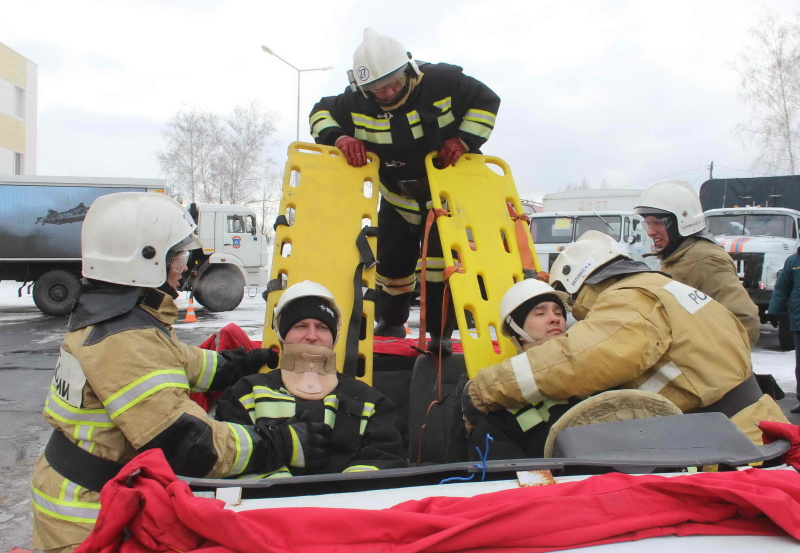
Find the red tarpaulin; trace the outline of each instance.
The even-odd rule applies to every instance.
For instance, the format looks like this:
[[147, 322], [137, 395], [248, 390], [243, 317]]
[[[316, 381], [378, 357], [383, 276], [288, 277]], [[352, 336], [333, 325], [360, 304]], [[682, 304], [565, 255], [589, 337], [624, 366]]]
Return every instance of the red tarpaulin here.
[[96, 528], [77, 553], [142, 553], [154, 551], [178, 551], [186, 553], [203, 548], [204, 553], [256, 553], [273, 552], [320, 553], [395, 553], [463, 551], [539, 552], [670, 535], [789, 535], [800, 541], [800, 473], [754, 469], [738, 472], [705, 473], [672, 477], [650, 475], [636, 476], [614, 473], [589, 477], [585, 480], [540, 487], [519, 488], [466, 498], [433, 497], [419, 501], [409, 501], [385, 510], [310, 508], [263, 509], [243, 512], [226, 511], [221, 500], [194, 497], [187, 484], [176, 479], [160, 450], [150, 450], [136, 457], [101, 492], [101, 510]]

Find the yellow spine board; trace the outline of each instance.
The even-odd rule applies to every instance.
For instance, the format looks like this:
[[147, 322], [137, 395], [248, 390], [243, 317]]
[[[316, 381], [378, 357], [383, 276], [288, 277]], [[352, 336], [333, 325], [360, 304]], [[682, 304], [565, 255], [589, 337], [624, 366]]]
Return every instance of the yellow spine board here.
[[[342, 371], [344, 362], [347, 330], [353, 307], [355, 270], [360, 260], [355, 241], [363, 226], [377, 226], [378, 184], [378, 158], [373, 154], [368, 154], [370, 162], [364, 167], [354, 168], [347, 164], [339, 149], [327, 146], [297, 142], [290, 144], [285, 169], [279, 215], [284, 215], [293, 224], [277, 226], [270, 279], [283, 278], [286, 287], [305, 280], [321, 283], [332, 292], [342, 313], [342, 328], [335, 348], [337, 357], [337, 370]], [[359, 356], [363, 361], [365, 372], [359, 379], [371, 385], [372, 380], [374, 303], [370, 301], [363, 301], [366, 335], [359, 343]], [[268, 295], [264, 327], [263, 347], [279, 347], [278, 337], [272, 328], [274, 308], [283, 291], [274, 291]], [[362, 271], [362, 286], [375, 289], [376, 268]], [[377, 245], [376, 237], [367, 238], [374, 255]]]
[[[453, 168], [438, 169], [433, 166], [434, 153], [425, 158], [434, 208], [446, 207], [451, 216], [436, 218], [447, 268], [459, 264], [461, 271], [452, 274], [449, 280], [468, 373], [471, 379], [480, 369], [516, 355], [516, 349], [510, 340], [501, 334], [500, 303], [505, 292], [524, 277], [515, 224], [508, 211], [507, 203], [512, 204], [517, 214], [524, 214], [509, 166], [499, 158], [473, 154], [464, 154]], [[534, 247], [530, 232], [525, 232], [536, 271], [541, 269]], [[475, 330], [468, 329], [465, 311], [471, 312], [475, 321]], [[492, 342], [496, 338], [500, 346], [500, 353], [495, 353]]]

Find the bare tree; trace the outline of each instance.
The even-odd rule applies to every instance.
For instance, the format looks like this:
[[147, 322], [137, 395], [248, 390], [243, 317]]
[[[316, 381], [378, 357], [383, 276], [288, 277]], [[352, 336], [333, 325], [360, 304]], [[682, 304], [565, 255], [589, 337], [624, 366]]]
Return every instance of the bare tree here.
[[192, 202], [242, 204], [255, 202], [264, 197], [263, 187], [275, 188], [274, 179], [270, 178], [272, 163], [268, 154], [270, 146], [269, 137], [274, 133], [276, 116], [273, 112], [262, 112], [254, 101], [245, 106], [236, 106], [223, 122], [217, 114], [193, 108], [180, 111], [171, 119], [163, 133], [166, 144], [165, 150], [158, 155], [161, 167], [174, 191], [189, 197]]
[[214, 160], [223, 140], [223, 129], [218, 116], [210, 112], [194, 108], [179, 111], [168, 123], [166, 128], [162, 133], [166, 143], [165, 150], [158, 155], [161, 167], [174, 191], [187, 196], [194, 202], [206, 203], [212, 201], [216, 187], [214, 181]]
[[262, 113], [254, 101], [246, 106], [236, 106], [230, 116], [226, 117], [227, 131], [215, 161], [215, 173], [217, 178], [219, 203], [241, 204], [259, 197], [259, 183], [269, 169], [270, 161], [267, 155], [268, 139], [275, 131], [275, 113]]
[[770, 172], [794, 174], [799, 170], [800, 138], [800, 19], [790, 22], [781, 21], [775, 13], [768, 11], [761, 21], [750, 30], [751, 41], [748, 47], [735, 61], [733, 67], [741, 76], [740, 97], [751, 110], [750, 122], [737, 125], [735, 130], [743, 140], [749, 140], [759, 145], [761, 153], [753, 163], [753, 167]]
[[590, 183], [585, 176], [579, 184], [571, 183], [567, 184], [561, 191], [570, 191], [585, 190], [589, 190], [593, 188]]

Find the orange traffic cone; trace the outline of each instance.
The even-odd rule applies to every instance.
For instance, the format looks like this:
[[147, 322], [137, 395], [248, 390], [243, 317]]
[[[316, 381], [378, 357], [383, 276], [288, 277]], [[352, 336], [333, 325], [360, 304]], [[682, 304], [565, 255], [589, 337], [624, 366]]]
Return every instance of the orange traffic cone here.
[[185, 317], [183, 323], [198, 322], [194, 309], [193, 304], [193, 299], [190, 295], [189, 301], [189, 305], [188, 305]]
[[408, 324], [405, 325], [406, 331], [406, 335], [410, 335], [411, 334], [411, 330]]

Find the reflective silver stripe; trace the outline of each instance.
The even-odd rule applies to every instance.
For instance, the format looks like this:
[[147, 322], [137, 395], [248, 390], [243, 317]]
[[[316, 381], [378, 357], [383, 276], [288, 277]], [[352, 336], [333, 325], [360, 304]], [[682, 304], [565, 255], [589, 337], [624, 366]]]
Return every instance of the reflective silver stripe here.
[[189, 389], [188, 383], [185, 372], [181, 370], [163, 370], [152, 372], [132, 382], [114, 394], [105, 402], [106, 408], [112, 419], [118, 416], [153, 394], [165, 388], [180, 388]]
[[395, 193], [390, 191], [381, 184], [381, 195], [391, 204], [397, 207], [410, 211], [415, 212], [416, 216], [421, 219], [419, 204], [414, 200]]
[[390, 131], [390, 119], [381, 119], [370, 117], [364, 114], [351, 113], [352, 119], [356, 127], [362, 127], [366, 129], [370, 129], [376, 131]]
[[523, 397], [528, 403], [535, 404], [545, 399], [545, 397], [539, 390], [534, 378], [532, 368], [530, 364], [526, 353], [522, 353], [511, 358], [510, 363], [513, 370], [516, 381]]
[[435, 102], [434, 101], [433, 105], [441, 110], [442, 114], [443, 113], [450, 111], [452, 106], [452, 101], [451, 97], [447, 97], [443, 99]]
[[413, 110], [407, 113], [407, 117], [409, 124], [413, 126], [421, 123], [421, 118], [419, 114], [416, 110]]
[[83, 425], [74, 426], [73, 437], [76, 441], [77, 445], [88, 452], [92, 452], [95, 444], [91, 439], [94, 427], [95, 426]]
[[246, 469], [251, 457], [253, 449], [253, 444], [252, 439], [249, 433], [242, 425], [231, 423], [226, 423], [231, 430], [236, 444], [236, 454], [228, 476], [241, 474]]
[[658, 369], [654, 374], [638, 387], [638, 389], [657, 393], [664, 389], [672, 380], [682, 375], [682, 371], [671, 361]]
[[348, 467], [342, 471], [342, 473], [361, 472], [372, 471], [376, 471], [380, 469], [376, 466], [364, 465], [354, 465], [349, 467]]
[[202, 365], [198, 380], [195, 385], [191, 390], [194, 392], [207, 392], [214, 378], [215, 378], [218, 364], [218, 355], [215, 351], [209, 350], [202, 350]]
[[57, 396], [54, 389], [51, 385], [51, 392], [46, 400], [45, 407], [45, 411], [54, 418], [66, 424], [74, 425], [85, 424], [104, 427], [112, 427], [116, 426], [105, 409], [81, 409], [73, 407]]
[[94, 503], [63, 500], [51, 497], [32, 486], [32, 503], [35, 509], [54, 518], [71, 522], [91, 524], [96, 523], [100, 507], [100, 503]]
[[61, 497], [68, 500], [72, 502], [78, 502], [78, 494], [82, 487], [77, 484], [66, 479], [65, 478], [62, 487], [62, 493]]
[[363, 436], [370, 418], [374, 415], [375, 411], [375, 406], [373, 403], [365, 402], [364, 407], [362, 411], [362, 418], [360, 426], [359, 433]]
[[496, 120], [496, 115], [490, 112], [483, 110], [473, 109], [469, 109], [466, 113], [463, 120], [467, 120], [482, 123], [491, 127], [494, 127]]

